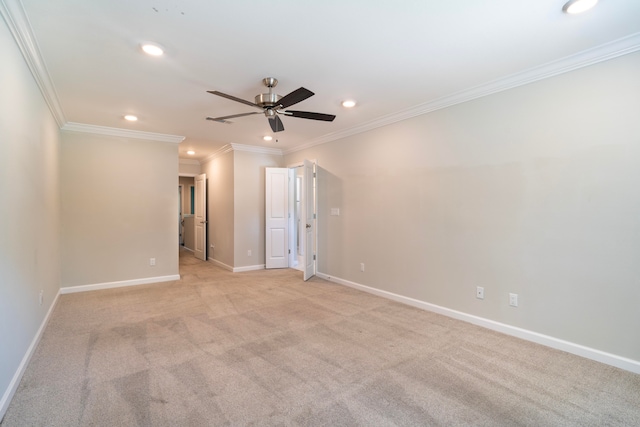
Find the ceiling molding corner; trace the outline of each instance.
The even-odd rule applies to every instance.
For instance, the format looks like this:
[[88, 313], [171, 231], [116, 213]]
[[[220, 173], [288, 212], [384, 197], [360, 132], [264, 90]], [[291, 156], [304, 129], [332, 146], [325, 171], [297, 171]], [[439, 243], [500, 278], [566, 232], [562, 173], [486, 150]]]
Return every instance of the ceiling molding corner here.
[[263, 154], [278, 155], [282, 156], [284, 152], [280, 149], [276, 148], [262, 147], [232, 143], [228, 145], [230, 145], [234, 151], [240, 151], [258, 153]]
[[232, 144], [227, 144], [222, 147], [210, 155], [204, 158], [201, 162], [201, 164], [203, 164], [213, 160], [216, 158], [233, 151], [233, 149]]
[[185, 137], [181, 136], [147, 132], [133, 130], [114, 128], [109, 127], [69, 122], [61, 126], [61, 130], [94, 134], [128, 138], [139, 139], [173, 143], [177, 144], [183, 141]]
[[53, 116], [59, 127], [61, 127], [67, 122], [54, 85], [47, 68], [44, 60], [41, 55], [39, 47], [28, 18], [20, 0], [0, 0], [0, 13], [6, 22], [8, 27], [30, 70]]
[[630, 35], [560, 59], [513, 74], [461, 91], [370, 121], [338, 132], [328, 134], [312, 139], [297, 147], [284, 151], [285, 155], [310, 148], [314, 146], [344, 138], [404, 120], [503, 91], [569, 72], [635, 52], [640, 51], [640, 33], [634, 33]]
[[237, 151], [250, 152], [262, 154], [277, 155], [282, 156], [283, 152], [281, 149], [265, 147], [261, 147], [241, 144], [233, 143], [229, 143], [202, 160], [201, 163], [203, 164], [223, 155], [233, 151]]

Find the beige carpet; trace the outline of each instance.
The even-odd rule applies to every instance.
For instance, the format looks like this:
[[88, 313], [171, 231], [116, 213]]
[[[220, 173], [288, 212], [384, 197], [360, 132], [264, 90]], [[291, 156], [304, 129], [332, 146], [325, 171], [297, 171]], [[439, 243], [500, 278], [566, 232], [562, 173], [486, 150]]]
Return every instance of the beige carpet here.
[[299, 272], [291, 270], [262, 271], [233, 274], [181, 252], [181, 281], [62, 296], [1, 426], [192, 426], [255, 425], [391, 426], [395, 425], [446, 426], [640, 426], [640, 376], [320, 280], [304, 283]]

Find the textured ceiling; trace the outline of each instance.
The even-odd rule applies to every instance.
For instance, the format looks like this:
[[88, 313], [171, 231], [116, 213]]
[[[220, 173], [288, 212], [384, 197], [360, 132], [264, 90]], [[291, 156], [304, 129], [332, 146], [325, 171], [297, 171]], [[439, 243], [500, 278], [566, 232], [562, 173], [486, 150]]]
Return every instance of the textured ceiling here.
[[[194, 148], [201, 159], [228, 143], [280, 148], [284, 151], [365, 129], [431, 106], [446, 105], [445, 99], [462, 99], [474, 89], [538, 67], [627, 37], [635, 50], [640, 30], [640, 0], [604, 0], [584, 15], [572, 16], [562, 13], [563, 0], [514, 1], [510, 0], [393, 0], [330, 0], [311, 2], [296, 0], [251, 1], [101, 0], [21, 0], [66, 122], [186, 136], [180, 147], [180, 157], [187, 158], [186, 149]], [[272, 142], [262, 141], [262, 135], [273, 135], [263, 114], [233, 119], [233, 125], [207, 121], [205, 117], [250, 112], [252, 108], [205, 92], [215, 89], [253, 102], [254, 95], [266, 91], [260, 80], [271, 75], [279, 80], [276, 92], [283, 95], [302, 86], [315, 92], [315, 96], [296, 104], [295, 109], [338, 115], [333, 123], [283, 117], [285, 131], [278, 133]], [[166, 55], [156, 58], [140, 54], [139, 42], [152, 40], [166, 47]], [[339, 103], [348, 97], [358, 100], [357, 107], [347, 111]], [[137, 114], [139, 121], [132, 124], [123, 120], [123, 114]]]

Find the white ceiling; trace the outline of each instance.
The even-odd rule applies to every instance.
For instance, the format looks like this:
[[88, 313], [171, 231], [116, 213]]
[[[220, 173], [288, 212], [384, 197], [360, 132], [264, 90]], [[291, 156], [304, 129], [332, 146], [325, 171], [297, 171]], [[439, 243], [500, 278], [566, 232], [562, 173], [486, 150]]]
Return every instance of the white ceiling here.
[[[563, 0], [327, 0], [319, 1], [283, 0], [135, 0], [21, 0], [51, 81], [65, 122], [185, 136], [180, 146], [180, 158], [188, 158], [186, 150], [195, 149], [200, 160], [229, 142], [287, 150], [335, 138], [495, 90], [539, 78], [550, 70], [568, 66], [562, 60], [578, 53], [569, 63], [580, 63], [581, 58], [608, 56], [607, 48], [597, 47], [614, 41], [614, 51], [640, 49], [640, 0], [601, 0], [595, 9], [577, 17], [562, 13]], [[271, 75], [279, 80], [276, 92], [283, 95], [302, 86], [313, 91], [316, 95], [295, 105], [295, 109], [338, 115], [333, 123], [283, 117], [285, 129], [271, 142], [264, 142], [261, 137], [272, 133], [266, 118], [262, 114], [234, 119], [232, 125], [208, 121], [204, 117], [250, 112], [252, 108], [205, 92], [213, 89], [252, 101], [255, 95], [265, 91], [260, 79]], [[141, 54], [139, 48], [140, 41], [154, 41], [166, 47], [166, 54], [158, 59]], [[339, 105], [346, 97], [358, 100], [357, 107], [348, 111]], [[122, 119], [125, 114], [137, 114], [139, 121], [131, 124]], [[7, 4], [19, 0], [0, 0]]]

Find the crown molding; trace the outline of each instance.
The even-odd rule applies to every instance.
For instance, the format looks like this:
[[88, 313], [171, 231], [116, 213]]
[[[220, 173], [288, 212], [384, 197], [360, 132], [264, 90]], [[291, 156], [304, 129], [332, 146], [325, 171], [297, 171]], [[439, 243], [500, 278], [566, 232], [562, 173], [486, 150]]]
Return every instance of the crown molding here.
[[216, 158], [233, 151], [233, 148], [231, 144], [227, 144], [222, 147], [208, 156], [204, 158], [201, 162], [201, 164], [203, 164], [213, 160]]
[[37, 41], [34, 35], [29, 21], [21, 2], [18, 0], [0, 0], [0, 14], [4, 19], [34, 78], [41, 92], [46, 103], [59, 127], [61, 127], [67, 122], [56, 91], [50, 76], [44, 60], [41, 55]]
[[330, 133], [308, 141], [300, 146], [284, 151], [284, 155], [310, 148], [314, 146], [362, 133], [377, 128], [472, 100], [562, 74], [632, 53], [640, 50], [640, 33], [635, 33], [630, 35], [563, 58], [510, 75], [409, 108], [338, 132]]
[[205, 163], [230, 152], [235, 151], [249, 152], [263, 154], [283, 156], [283, 152], [281, 149], [264, 147], [254, 146], [234, 143], [230, 143], [225, 145], [221, 148], [202, 160], [201, 163]]
[[186, 137], [182, 136], [164, 134], [131, 130], [92, 125], [70, 122], [68, 122], [61, 127], [62, 130], [69, 131], [95, 134], [127, 138], [141, 139], [146, 140], [175, 143], [177, 144], [183, 141]]
[[230, 145], [234, 151], [240, 151], [257, 153], [261, 154], [278, 155], [282, 156], [283, 152], [281, 149], [255, 146], [232, 143], [228, 145]]

